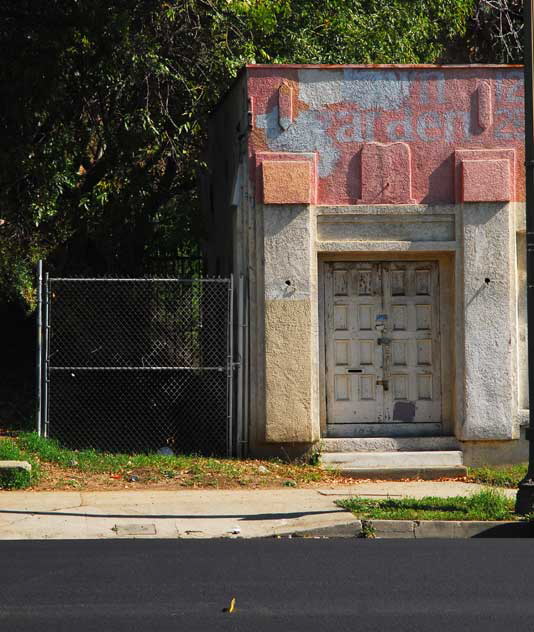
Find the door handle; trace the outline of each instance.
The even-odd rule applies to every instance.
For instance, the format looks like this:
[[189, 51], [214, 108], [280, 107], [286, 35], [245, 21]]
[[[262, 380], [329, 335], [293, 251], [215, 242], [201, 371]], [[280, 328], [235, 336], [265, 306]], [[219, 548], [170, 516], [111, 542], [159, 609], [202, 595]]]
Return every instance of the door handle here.
[[347, 372], [350, 373], [361, 373], [364, 371], [361, 369], [347, 369]]
[[380, 379], [382, 380], [377, 380], [376, 384], [379, 385], [381, 385], [383, 387], [384, 391], [388, 391], [389, 389], [389, 380], [387, 379]]
[[391, 344], [391, 338], [387, 337], [382, 337], [377, 339], [377, 343], [380, 345], [387, 345]]

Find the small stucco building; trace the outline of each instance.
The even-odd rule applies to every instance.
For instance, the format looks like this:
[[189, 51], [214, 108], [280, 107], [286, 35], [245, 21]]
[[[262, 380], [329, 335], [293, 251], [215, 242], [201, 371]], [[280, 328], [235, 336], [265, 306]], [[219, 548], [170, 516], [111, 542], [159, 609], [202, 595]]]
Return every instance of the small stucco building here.
[[441, 453], [455, 454], [450, 462], [472, 464], [525, 461], [527, 450], [523, 428], [527, 420], [523, 73], [518, 66], [368, 66], [248, 65], [211, 116], [207, 154], [208, 169], [202, 183], [206, 257], [211, 274], [234, 275], [236, 289], [236, 359], [242, 366], [235, 397], [237, 449], [256, 455], [295, 455], [317, 447], [328, 453], [354, 453], [364, 464], [381, 465], [380, 454], [395, 451], [421, 454], [422, 463], [439, 465]]

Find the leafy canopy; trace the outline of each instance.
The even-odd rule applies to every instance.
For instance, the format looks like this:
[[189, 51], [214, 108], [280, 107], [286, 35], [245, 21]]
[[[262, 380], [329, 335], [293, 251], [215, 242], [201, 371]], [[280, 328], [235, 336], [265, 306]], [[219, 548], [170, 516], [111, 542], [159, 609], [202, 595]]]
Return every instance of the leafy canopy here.
[[207, 113], [244, 63], [339, 63], [434, 62], [442, 59], [451, 43], [463, 34], [475, 0], [180, 0], [3, 0], [0, 5], [1, 83], [4, 89], [0, 119], [2, 142], [0, 153], [0, 293], [33, 302], [32, 268], [40, 257], [46, 257], [57, 270], [95, 273], [116, 270], [132, 273], [150, 272], [155, 261], [191, 251], [199, 236], [196, 183]]

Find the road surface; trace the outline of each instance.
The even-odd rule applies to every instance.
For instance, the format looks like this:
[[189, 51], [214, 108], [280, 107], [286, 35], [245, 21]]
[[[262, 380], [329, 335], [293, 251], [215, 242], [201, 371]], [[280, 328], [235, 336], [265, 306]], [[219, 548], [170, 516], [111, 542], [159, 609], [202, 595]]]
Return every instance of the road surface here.
[[[293, 539], [257, 540], [190, 540], [0, 541], [0, 630], [8, 632], [30, 631], [49, 632], [153, 632], [283, 631], [292, 632], [337, 631], [364, 632], [371, 631], [511, 631], [534, 630], [534, 547], [531, 540], [487, 540], [425, 541]], [[223, 612], [234, 596], [236, 600], [234, 613]]]

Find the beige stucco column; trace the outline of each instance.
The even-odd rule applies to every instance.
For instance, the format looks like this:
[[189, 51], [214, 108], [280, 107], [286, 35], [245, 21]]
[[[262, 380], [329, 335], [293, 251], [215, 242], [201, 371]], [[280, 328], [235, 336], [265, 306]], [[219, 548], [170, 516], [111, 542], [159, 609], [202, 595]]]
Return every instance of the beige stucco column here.
[[463, 389], [464, 397], [464, 416], [460, 421], [459, 438], [464, 440], [517, 438], [516, 418], [517, 414], [517, 369], [515, 359], [516, 341], [515, 290], [515, 228], [513, 204], [497, 203], [464, 203], [461, 213], [462, 223], [461, 264], [464, 329], [463, 333], [464, 369]]
[[265, 342], [265, 438], [266, 442], [307, 443], [319, 439], [320, 435], [318, 408], [318, 363], [317, 266], [315, 248], [315, 213], [313, 205], [265, 205], [263, 209], [264, 231]]

